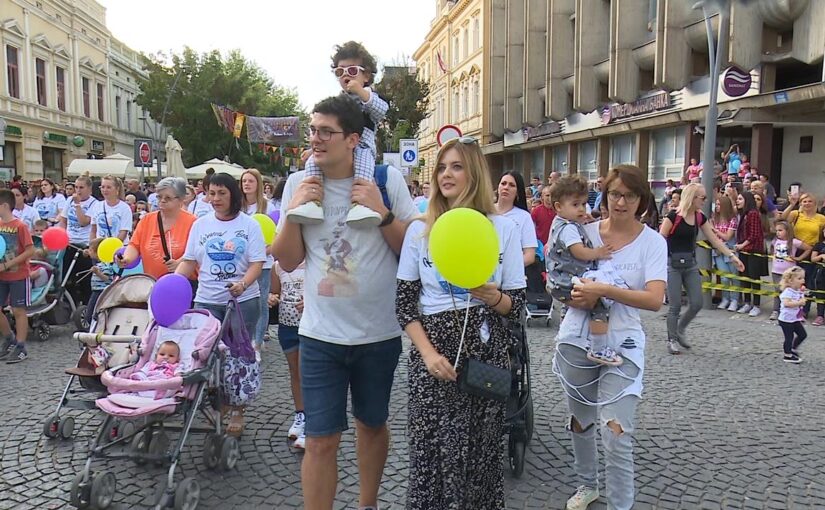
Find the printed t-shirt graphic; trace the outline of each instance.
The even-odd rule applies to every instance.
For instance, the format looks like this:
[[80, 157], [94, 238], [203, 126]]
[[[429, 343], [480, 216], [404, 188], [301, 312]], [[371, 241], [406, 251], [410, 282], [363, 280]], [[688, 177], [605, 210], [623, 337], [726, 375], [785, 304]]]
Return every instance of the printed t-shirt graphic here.
[[[2, 257], [0, 257], [0, 262], [7, 264], [33, 244], [32, 238], [28, 229], [23, 222], [16, 218], [6, 223], [0, 223], [0, 236], [2, 236], [6, 244], [6, 250]], [[9, 270], [0, 272], [0, 280], [5, 281], [18, 281], [28, 278], [30, 270], [28, 261], [14, 266], [9, 266]]]

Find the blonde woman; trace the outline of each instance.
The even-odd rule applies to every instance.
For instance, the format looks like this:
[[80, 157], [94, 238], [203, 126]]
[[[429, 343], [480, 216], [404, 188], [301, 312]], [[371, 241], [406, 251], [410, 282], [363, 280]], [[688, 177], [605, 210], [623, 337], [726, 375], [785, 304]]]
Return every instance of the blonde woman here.
[[[825, 228], [825, 216], [817, 212], [816, 206], [817, 202], [816, 197], [812, 194], [808, 192], [802, 192], [798, 199], [799, 209], [791, 211], [787, 214], [787, 220], [789, 224], [793, 226], [796, 238], [810, 246], [815, 246], [822, 238], [822, 233]], [[802, 266], [805, 271], [806, 278], [805, 284], [808, 289], [815, 289], [815, 280], [817, 265], [803, 263]], [[811, 302], [807, 301], [803, 309], [805, 316], [810, 312]]]
[[116, 237], [125, 242], [127, 236], [132, 230], [132, 212], [130, 207], [123, 199], [123, 185], [121, 179], [108, 174], [101, 179], [100, 188], [103, 199], [93, 204], [89, 210], [88, 215], [92, 218], [91, 225], [90, 239]]
[[[667, 289], [669, 305], [669, 312], [667, 320], [668, 340], [668, 349], [671, 354], [680, 354], [682, 349], [691, 349], [686, 337], [686, 328], [702, 307], [701, 278], [695, 255], [695, 248], [699, 230], [703, 233], [713, 247], [724, 256], [728, 257], [733, 265], [740, 271], [744, 270], [744, 266], [738, 257], [714, 232], [701, 210], [707, 197], [702, 184], [694, 183], [688, 185], [683, 189], [679, 206], [665, 217], [660, 228], [660, 233], [667, 239], [668, 253], [668, 282]], [[687, 291], [689, 307], [680, 320], [682, 287]]]
[[[243, 194], [243, 205], [242, 209], [247, 215], [263, 214], [268, 216], [276, 210], [272, 204], [263, 195], [263, 180], [259, 171], [255, 169], [248, 169], [241, 175], [241, 186]], [[267, 257], [258, 280], [262, 298], [260, 302], [261, 307], [260, 314], [253, 336], [256, 350], [259, 354], [268, 328], [269, 311], [268, 300], [271, 284], [271, 270], [274, 264], [274, 259], [271, 253], [271, 244], [265, 247]]]
[[[520, 237], [516, 223], [495, 213], [489, 171], [477, 142], [468, 136], [449, 141], [440, 148], [430, 182], [434, 184], [424, 220], [412, 222], [407, 230], [399, 262], [396, 308], [399, 322], [413, 341], [409, 362], [409, 481], [407, 499], [407, 509], [504, 509], [502, 429], [506, 404], [460, 392], [456, 380], [470, 358], [500, 367], [508, 367], [508, 348], [512, 340], [503, 318], [516, 320], [525, 300], [524, 262]], [[470, 208], [487, 215], [498, 233], [500, 260], [490, 282], [473, 290], [457, 288], [444, 280], [429, 260], [428, 235], [437, 218], [449, 210], [462, 207]], [[458, 352], [465, 309], [469, 312], [462, 352]]]

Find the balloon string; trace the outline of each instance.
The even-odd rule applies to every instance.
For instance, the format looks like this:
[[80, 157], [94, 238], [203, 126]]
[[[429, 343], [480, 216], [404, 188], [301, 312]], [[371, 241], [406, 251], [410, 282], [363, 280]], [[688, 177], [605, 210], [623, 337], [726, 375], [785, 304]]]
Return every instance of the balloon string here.
[[468, 291], [467, 298], [467, 302], [466, 306], [465, 317], [461, 334], [460, 342], [455, 362], [453, 366], [454, 368], [458, 366], [458, 362], [461, 354], [465, 337], [468, 322], [470, 306], [471, 295]]

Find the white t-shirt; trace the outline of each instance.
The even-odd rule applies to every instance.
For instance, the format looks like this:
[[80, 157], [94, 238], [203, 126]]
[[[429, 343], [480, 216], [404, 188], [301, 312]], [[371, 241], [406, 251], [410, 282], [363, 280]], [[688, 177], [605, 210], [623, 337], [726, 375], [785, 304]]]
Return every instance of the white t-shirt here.
[[522, 249], [527, 248], [537, 248], [538, 244], [535, 227], [530, 213], [518, 207], [514, 207], [502, 215], [516, 223], [519, 233], [519, 237]]
[[[424, 237], [425, 221], [413, 221], [407, 230], [400, 258], [397, 278], [406, 281], [421, 280], [422, 290], [420, 301], [423, 315], [430, 315], [454, 309], [464, 310], [467, 306], [468, 290], [452, 285], [452, 297], [450, 291], [450, 286], [439, 273], [432, 262], [428, 250], [428, 239]], [[512, 290], [524, 288], [526, 284], [521, 244], [517, 225], [512, 221], [500, 215], [490, 216], [499, 239], [499, 263], [489, 281], [496, 283], [498, 288], [505, 290]], [[472, 298], [469, 306], [483, 305], [482, 301]]]
[[[637, 238], [628, 245], [613, 253], [610, 261], [613, 269], [631, 290], [643, 290], [649, 281], [667, 281], [667, 244], [665, 238], [652, 229], [643, 228]], [[638, 309], [616, 301], [611, 305], [610, 312], [608, 337], [609, 345], [621, 346], [620, 354], [641, 368], [638, 379], [627, 389], [627, 393], [641, 395], [641, 380], [644, 364], [645, 335]], [[557, 339], [558, 343], [569, 343], [586, 349], [588, 343], [588, 329], [589, 311], [570, 307], [560, 327]], [[599, 233], [600, 221], [584, 225], [585, 232], [595, 248], [604, 245]], [[564, 230], [577, 230], [572, 227]]]
[[214, 210], [210, 203], [206, 202], [203, 196], [200, 196], [188, 205], [188, 211], [194, 215], [199, 218], [214, 212]]
[[280, 303], [278, 310], [278, 321], [280, 325], [298, 327], [299, 326], [301, 315], [297, 308], [297, 304], [302, 300], [304, 290], [305, 268], [305, 263], [302, 262], [296, 269], [291, 272], [285, 272], [277, 262], [273, 269], [276, 272], [281, 284]]
[[[397, 260], [378, 227], [366, 229], [350, 228], [345, 221], [351, 206], [351, 194], [353, 177], [342, 179], [324, 179], [324, 223], [317, 225], [301, 225], [306, 254], [305, 306], [299, 329], [301, 335], [326, 342], [344, 345], [358, 345], [379, 342], [401, 336], [401, 330], [395, 314]], [[391, 165], [388, 169], [387, 190], [394, 214], [400, 221], [408, 221], [417, 214], [402, 174]], [[304, 170], [289, 176], [284, 192], [280, 217], [284, 221], [294, 190], [304, 178]]]
[[66, 199], [63, 195], [58, 193], [50, 197], [36, 198], [33, 204], [33, 206], [39, 215], [41, 219], [47, 220], [51, 218], [57, 218], [64, 207], [66, 203]]
[[[189, 235], [183, 259], [197, 262], [199, 266], [199, 282], [195, 302], [224, 305], [232, 298], [225, 284], [232, 282], [240, 281], [248, 270], [250, 263], [265, 261], [265, 247], [260, 226], [246, 214], [240, 214], [230, 221], [220, 221], [213, 213], [197, 219], [194, 223]], [[260, 296], [259, 284], [255, 280], [237, 299], [241, 302]]]
[[29, 229], [30, 232], [33, 233], [34, 227], [35, 222], [41, 219], [37, 211], [31, 206], [24, 204], [24, 208], [22, 210], [14, 209], [12, 211], [14, 217], [24, 222]]
[[[91, 228], [93, 219], [85, 226], [81, 226], [78, 221], [74, 201], [68, 201], [61, 214], [62, 218], [66, 218], [68, 236], [71, 243], [86, 246], [90, 243]], [[98, 202], [93, 196], [89, 196], [88, 198], [80, 203], [83, 214], [90, 216], [90, 209]]]
[[152, 193], [148, 195], [147, 199], [147, 203], [149, 207], [149, 212], [157, 210], [159, 207], [159, 202], [158, 198], [157, 193]]
[[[273, 255], [267, 255], [267, 257], [263, 267], [263, 269], [271, 269], [275, 263]], [[246, 213], [250, 216], [257, 214], [257, 204], [250, 204], [247, 208]], [[267, 200], [266, 210], [265, 214], [268, 216], [276, 210], [274, 206]], [[257, 221], [254, 223], [258, 224]]]
[[780, 321], [788, 323], [798, 322], [803, 320], [803, 318], [800, 314], [800, 307], [786, 307], [783, 300], [792, 300], [796, 301], [802, 299], [804, 296], [804, 292], [800, 290], [795, 290], [787, 286], [781, 293], [779, 297], [780, 299], [780, 311], [778, 319]]
[[105, 200], [101, 200], [94, 203], [87, 214], [92, 218], [92, 224], [97, 225], [96, 237], [100, 238], [117, 237], [120, 231], [132, 232], [132, 211], [128, 204], [124, 201], [120, 201], [114, 206], [107, 204]]

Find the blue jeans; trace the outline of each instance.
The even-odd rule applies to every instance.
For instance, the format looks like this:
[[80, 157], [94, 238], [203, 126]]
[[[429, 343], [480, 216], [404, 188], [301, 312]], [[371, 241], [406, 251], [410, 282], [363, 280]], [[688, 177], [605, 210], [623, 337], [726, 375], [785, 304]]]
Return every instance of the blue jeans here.
[[307, 436], [329, 436], [348, 429], [347, 410], [347, 396], [351, 391], [352, 413], [355, 418], [368, 427], [375, 428], [383, 426], [388, 419], [390, 395], [394, 379], [394, 375], [402, 348], [400, 337], [380, 342], [351, 346], [331, 343], [300, 336], [300, 348], [301, 386], [305, 407], [306, 425], [305, 432]]
[[[715, 268], [720, 271], [730, 273], [737, 274], [738, 271], [724, 255], [719, 254], [714, 256], [713, 260]], [[721, 291], [722, 299], [739, 302], [739, 293], [732, 291]], [[725, 277], [721, 277], [721, 281], [722, 285], [736, 285], [730, 278]]]
[[261, 297], [259, 303], [260, 304], [259, 317], [255, 329], [250, 331], [250, 335], [255, 343], [259, 346], [263, 343], [265, 334], [268, 328], [269, 316], [269, 308], [267, 300], [271, 287], [271, 281], [270, 277], [271, 271], [271, 269], [263, 269], [260, 276], [257, 281], [260, 289]]
[[[245, 327], [251, 338], [258, 321], [260, 311], [259, 302], [259, 298], [254, 298], [239, 303], [239, 307], [243, 317]], [[194, 308], [203, 309], [207, 310], [222, 323], [226, 313], [226, 305], [198, 302], [194, 302]]]

